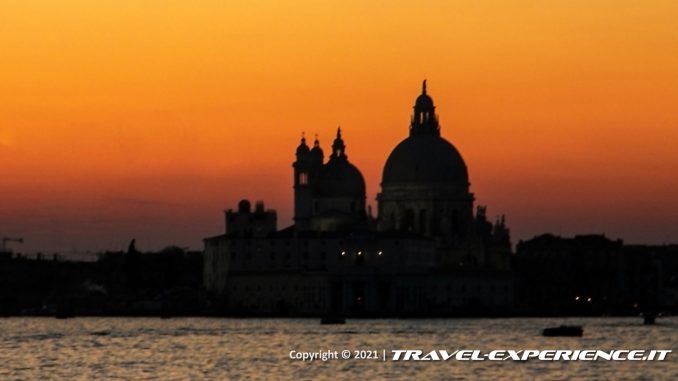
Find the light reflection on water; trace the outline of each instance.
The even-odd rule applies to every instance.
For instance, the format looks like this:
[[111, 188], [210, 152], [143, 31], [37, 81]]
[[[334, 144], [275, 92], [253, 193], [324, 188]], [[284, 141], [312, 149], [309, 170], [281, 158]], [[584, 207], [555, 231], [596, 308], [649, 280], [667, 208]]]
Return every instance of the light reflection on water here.
[[[132, 318], [79, 318], [64, 320], [45, 318], [16, 318], [0, 319], [0, 380], [87, 380], [104, 379], [141, 380], [184, 380], [369, 379], [521, 379], [678, 380], [678, 317], [658, 319], [656, 326], [643, 326], [640, 318], [575, 318], [380, 320], [348, 320], [347, 325], [321, 326], [318, 319], [220, 319], [198, 318], [174, 319]], [[531, 361], [523, 362], [388, 362], [365, 360], [336, 360], [307, 363], [288, 359], [290, 350], [314, 351], [327, 350], [378, 350], [407, 349], [437, 350], [477, 349], [489, 352], [495, 349], [670, 349], [674, 351], [665, 362], [610, 362], [606, 361], [550, 362]], [[547, 338], [540, 336], [541, 328], [563, 324], [584, 324], [584, 338]]]

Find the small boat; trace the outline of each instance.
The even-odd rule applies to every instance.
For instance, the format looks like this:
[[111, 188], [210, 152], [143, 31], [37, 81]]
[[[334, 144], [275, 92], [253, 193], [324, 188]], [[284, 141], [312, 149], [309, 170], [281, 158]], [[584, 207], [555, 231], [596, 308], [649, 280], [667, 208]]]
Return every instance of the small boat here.
[[344, 318], [339, 316], [327, 316], [322, 318], [320, 324], [324, 325], [337, 324], [345, 324], [346, 322]]
[[573, 337], [579, 337], [583, 336], [583, 330], [582, 326], [570, 326], [562, 325], [558, 327], [545, 328], [543, 331], [543, 336], [552, 337], [560, 336]]

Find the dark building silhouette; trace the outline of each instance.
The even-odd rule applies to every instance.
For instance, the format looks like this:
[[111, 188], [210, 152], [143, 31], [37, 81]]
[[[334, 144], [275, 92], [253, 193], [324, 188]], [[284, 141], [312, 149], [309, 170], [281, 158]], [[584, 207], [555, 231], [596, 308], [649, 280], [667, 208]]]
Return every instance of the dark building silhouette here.
[[452, 246], [463, 243], [474, 234], [473, 196], [469, 191], [470, 184], [466, 165], [462, 157], [455, 147], [440, 136], [440, 128], [432, 98], [427, 93], [425, 80], [422, 93], [416, 100], [408, 137], [396, 146], [386, 161], [381, 184], [383, 190], [377, 197], [379, 204], [379, 231], [411, 231], [427, 237], [442, 237], [445, 244]]
[[92, 262], [65, 261], [55, 254], [48, 259], [39, 254], [34, 258], [18, 255], [0, 256], [0, 316], [23, 315], [42, 315], [67, 317], [93, 315], [158, 316], [162, 314], [181, 315], [194, 315], [203, 313], [202, 286], [202, 252], [190, 252], [172, 245], [158, 252], [139, 252], [132, 241], [127, 252], [107, 252], [101, 254], [99, 260]]
[[365, 208], [366, 187], [362, 174], [349, 160], [342, 131], [338, 128], [327, 162], [317, 137], [310, 148], [304, 137], [296, 150], [296, 159], [293, 164], [294, 198], [294, 225], [277, 231], [275, 211], [265, 210], [262, 202], [252, 211], [249, 201], [241, 201], [237, 210], [226, 211], [226, 234], [205, 239], [204, 264], [204, 286], [231, 313], [271, 315], [276, 314], [317, 315], [331, 313], [354, 315], [418, 315], [507, 312], [512, 306], [513, 282], [509, 269], [511, 247], [508, 230], [502, 217], [493, 224], [487, 220], [485, 207], [479, 207], [475, 213], [466, 164], [457, 149], [441, 136], [434, 104], [424, 81], [421, 95], [416, 100], [407, 138], [397, 145], [387, 160], [383, 171], [382, 192], [377, 196], [379, 215], [375, 219]]
[[678, 306], [678, 246], [673, 245], [659, 246], [625, 245], [622, 240], [611, 240], [601, 235], [580, 235], [569, 239], [545, 234], [518, 244], [513, 266], [516, 273], [516, 305], [518, 313], [532, 315], [597, 315], [606, 314], [629, 315], [651, 312], [675, 311]]
[[338, 128], [327, 159], [317, 137], [310, 148], [303, 137], [296, 150], [293, 166], [294, 224], [278, 230], [276, 212], [245, 200], [225, 212], [225, 233], [205, 240], [202, 254], [171, 246], [157, 252], [139, 252], [133, 239], [126, 252], [103, 253], [97, 262], [65, 262], [57, 255], [29, 257], [12, 253], [7, 243], [22, 243], [21, 238], [3, 238], [0, 247], [0, 316], [23, 315], [48, 315], [64, 317], [87, 315], [165, 316], [213, 314], [248, 315], [444, 316], [505, 314], [524, 315], [654, 315], [661, 312], [678, 313], [678, 245], [630, 245], [598, 235], [583, 235], [567, 238], [546, 234], [518, 243], [515, 255], [511, 255], [510, 237], [503, 216], [491, 224], [484, 206], [474, 207], [467, 166], [458, 150], [443, 137], [433, 101], [424, 84], [421, 95], [416, 99], [408, 136], [394, 148], [384, 164], [376, 218], [365, 206], [366, 185], [361, 172], [349, 160], [346, 140]]

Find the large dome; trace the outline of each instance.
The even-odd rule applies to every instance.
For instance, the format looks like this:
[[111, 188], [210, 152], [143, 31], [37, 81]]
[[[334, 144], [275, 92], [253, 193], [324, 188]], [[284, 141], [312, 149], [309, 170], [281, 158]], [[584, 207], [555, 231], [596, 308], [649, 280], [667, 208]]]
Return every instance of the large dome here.
[[382, 185], [398, 185], [402, 184], [419, 185], [440, 184], [467, 187], [469, 184], [467, 168], [462, 157], [456, 148], [449, 142], [437, 135], [413, 135], [400, 142], [392, 152], [386, 162], [383, 173]]
[[359, 170], [345, 159], [335, 159], [330, 161], [323, 166], [319, 176], [317, 192], [320, 197], [339, 197], [364, 198], [366, 188], [364, 179]]

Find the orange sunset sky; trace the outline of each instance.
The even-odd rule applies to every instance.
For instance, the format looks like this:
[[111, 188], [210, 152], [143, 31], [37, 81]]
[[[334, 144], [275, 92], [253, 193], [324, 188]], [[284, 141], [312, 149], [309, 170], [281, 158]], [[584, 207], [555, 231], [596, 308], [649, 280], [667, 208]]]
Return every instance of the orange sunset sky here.
[[327, 153], [337, 126], [342, 125], [349, 158], [366, 176], [369, 204], [374, 206], [384, 162], [392, 148], [406, 136], [412, 107], [424, 77], [436, 104], [443, 135], [460, 150], [469, 168], [472, 191], [491, 217], [505, 213], [515, 242], [546, 232], [558, 234], [601, 233], [633, 243], [678, 243], [678, 1], [419, 1], [292, 1], [8, 0], [0, 2], [0, 236], [23, 236], [25, 243], [13, 247], [23, 252], [123, 249], [134, 236], [141, 250], [153, 250], [172, 244], [200, 249], [202, 238], [223, 232], [223, 209], [234, 207], [240, 198], [262, 199], [279, 213], [279, 228], [291, 223], [292, 191], [291, 165], [302, 130], [311, 138], [317, 132]]

